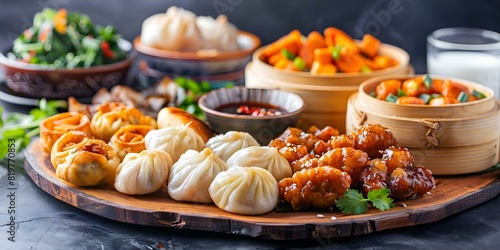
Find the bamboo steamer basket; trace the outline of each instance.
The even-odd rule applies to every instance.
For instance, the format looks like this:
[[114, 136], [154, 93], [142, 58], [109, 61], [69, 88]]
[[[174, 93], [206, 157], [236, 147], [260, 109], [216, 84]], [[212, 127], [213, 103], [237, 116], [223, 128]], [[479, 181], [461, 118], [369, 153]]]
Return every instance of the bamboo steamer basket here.
[[359, 87], [359, 91], [349, 97], [346, 117], [346, 132], [349, 133], [365, 124], [372, 123], [378, 123], [392, 131], [400, 146], [407, 147], [412, 152], [416, 164], [422, 164], [436, 175], [452, 175], [473, 173], [487, 169], [495, 165], [499, 159], [500, 129], [500, 102], [495, 98], [492, 90], [482, 85], [468, 81], [449, 77], [430, 76], [434, 79], [449, 79], [463, 84], [485, 94], [486, 98], [472, 102], [442, 106], [401, 105], [376, 99], [369, 95], [381, 81], [391, 79], [404, 80], [415, 76], [388, 76], [373, 78], [362, 83]]
[[277, 69], [264, 62], [262, 54], [265, 47], [260, 48], [254, 52], [252, 60], [246, 67], [245, 72], [245, 85], [249, 88], [278, 88], [287, 91], [299, 94], [305, 101], [306, 107], [299, 121], [296, 126], [303, 129], [306, 129], [313, 125], [319, 127], [331, 126], [336, 128], [343, 133], [345, 128], [347, 104], [350, 96], [358, 90], [360, 84], [364, 81], [376, 76], [412, 74], [414, 69], [409, 64], [409, 55], [403, 50], [397, 47], [386, 44], [382, 44], [379, 54], [389, 56], [397, 60], [399, 64], [393, 67], [368, 73], [340, 73], [332, 75], [312, 75], [308, 72], [294, 72]]

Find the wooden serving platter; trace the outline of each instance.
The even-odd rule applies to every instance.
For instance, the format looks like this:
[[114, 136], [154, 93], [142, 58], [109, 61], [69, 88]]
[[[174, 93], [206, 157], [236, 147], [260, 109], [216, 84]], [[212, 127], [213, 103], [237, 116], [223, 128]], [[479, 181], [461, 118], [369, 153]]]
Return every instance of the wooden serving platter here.
[[423, 197], [395, 203], [395, 207], [388, 211], [381, 211], [371, 208], [366, 215], [345, 215], [338, 211], [290, 211], [282, 212], [274, 211], [258, 216], [247, 216], [228, 213], [211, 204], [199, 204], [175, 201], [169, 198], [166, 187], [150, 195], [132, 196], [120, 193], [111, 188], [80, 188], [59, 179], [55, 176], [55, 170], [50, 162], [49, 155], [43, 152], [36, 139], [25, 152], [25, 169], [37, 186], [56, 198], [83, 210], [114, 220], [129, 223], [143, 225], [208, 231], [273, 239], [296, 239], [338, 237], [367, 234], [382, 230], [434, 222], [467, 209], [497, 196], [500, 192], [500, 169], [478, 174], [444, 177], [436, 177], [437, 187]]

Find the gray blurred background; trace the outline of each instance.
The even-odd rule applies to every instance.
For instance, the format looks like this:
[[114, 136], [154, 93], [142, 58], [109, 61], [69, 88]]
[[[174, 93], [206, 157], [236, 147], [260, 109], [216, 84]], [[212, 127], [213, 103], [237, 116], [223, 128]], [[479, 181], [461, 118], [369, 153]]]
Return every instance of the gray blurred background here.
[[143, 20], [155, 13], [165, 12], [168, 7], [175, 5], [192, 11], [198, 15], [209, 15], [214, 17], [224, 13], [238, 28], [259, 35], [264, 45], [269, 43], [296, 28], [306, 34], [313, 30], [321, 31], [328, 26], [334, 26], [342, 29], [355, 38], [361, 38], [361, 34], [368, 33], [374, 35], [385, 43], [391, 44], [402, 48], [410, 54], [412, 63], [417, 73], [426, 73], [425, 55], [426, 51], [426, 36], [434, 30], [445, 27], [476, 27], [500, 32], [500, 1], [494, 0], [351, 0], [313, 0], [309, 1], [295, 0], [135, 0], [0, 0], [0, 49], [4, 52], [12, 46], [12, 42], [23, 30], [31, 25], [34, 14], [45, 7], [56, 8], [63, 8], [88, 14], [96, 24], [104, 25], [109, 24], [116, 26], [125, 39], [130, 40], [139, 35]]

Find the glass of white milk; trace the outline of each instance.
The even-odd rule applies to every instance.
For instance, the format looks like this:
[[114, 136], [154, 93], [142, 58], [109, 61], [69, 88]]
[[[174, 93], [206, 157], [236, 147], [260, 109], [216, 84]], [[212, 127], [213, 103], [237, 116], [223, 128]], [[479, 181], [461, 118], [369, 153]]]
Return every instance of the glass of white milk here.
[[427, 38], [427, 69], [429, 74], [433, 75], [448, 76], [476, 82], [486, 86], [494, 91], [496, 97], [500, 99], [500, 34], [492, 31], [482, 29], [470, 28], [445, 28], [434, 31]]

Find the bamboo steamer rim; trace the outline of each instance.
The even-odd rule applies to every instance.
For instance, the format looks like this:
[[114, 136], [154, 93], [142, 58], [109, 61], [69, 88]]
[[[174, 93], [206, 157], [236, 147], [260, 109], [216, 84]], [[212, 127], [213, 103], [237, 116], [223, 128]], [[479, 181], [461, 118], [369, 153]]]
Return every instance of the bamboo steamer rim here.
[[[395, 75], [393, 76], [382, 76], [369, 79], [360, 84], [358, 92], [360, 104], [365, 109], [373, 110], [378, 113], [384, 113], [396, 115], [400, 114], [404, 114], [405, 117], [412, 116], [423, 118], [438, 118], [443, 114], [447, 114], [453, 117], [462, 118], [464, 113], [468, 116], [469, 112], [481, 113], [485, 113], [495, 108], [496, 103], [496, 99], [492, 90], [485, 86], [474, 82], [452, 77], [435, 75], [430, 75], [431, 78], [444, 80], [448, 79], [466, 86], [470, 89], [475, 89], [486, 95], [486, 98], [485, 98], [471, 102], [440, 106], [419, 105], [409, 104], [403, 105], [389, 102], [377, 99], [369, 95], [368, 93], [375, 90], [375, 87], [381, 82], [385, 80], [397, 79], [402, 81], [422, 75]], [[463, 112], [465, 110], [468, 112]]]
[[[362, 79], [359, 82], [355, 81], [355, 85], [359, 85], [361, 81], [374, 77], [379, 76], [395, 74], [402, 74], [408, 71], [410, 59], [409, 54], [404, 50], [398, 47], [388, 44], [381, 44], [380, 54], [388, 56], [398, 61], [398, 65], [380, 70], [373, 71], [369, 73], [364, 72], [354, 73], [338, 73], [330, 75], [313, 75], [308, 72], [300, 72], [277, 69], [263, 61], [263, 51], [270, 45], [263, 46], [255, 51], [252, 56], [252, 61], [255, 62], [255, 67], [257, 68], [265, 74], [272, 76], [281, 77], [288, 79], [293, 79], [297, 82], [306, 82], [319, 85], [330, 85], [333, 80], [336, 84], [343, 85], [353, 85], [353, 80]], [[345, 80], [344, 84], [341, 80]], [[294, 85], [294, 82], [289, 83]]]
[[[272, 83], [272, 87], [276, 87], [280, 88], [283, 87], [289, 89], [305, 90], [312, 91], [341, 91], [354, 92], [358, 91], [359, 87], [358, 85], [352, 85], [340, 86], [336, 85], [326, 86], [321, 85], [303, 84], [295, 84], [291, 82], [281, 80], [273, 78], [268, 77], [264, 80], [268, 83]], [[249, 62], [246, 67], [246, 74], [252, 73], [256, 74], [258, 69], [253, 66], [253, 62]]]

